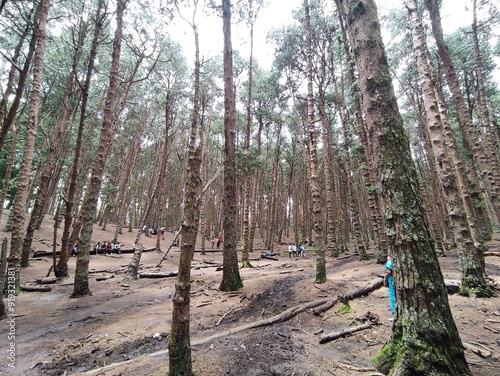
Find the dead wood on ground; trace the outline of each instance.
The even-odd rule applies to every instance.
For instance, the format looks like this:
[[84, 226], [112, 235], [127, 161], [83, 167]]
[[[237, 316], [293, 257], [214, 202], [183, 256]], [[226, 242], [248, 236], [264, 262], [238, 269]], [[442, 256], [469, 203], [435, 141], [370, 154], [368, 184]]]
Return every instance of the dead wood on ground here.
[[28, 292], [49, 292], [53, 289], [50, 286], [46, 285], [23, 284], [22, 284], [20, 287], [21, 291]]
[[41, 278], [37, 280], [36, 281], [37, 284], [53, 284], [57, 282], [57, 278], [55, 277], [44, 277], [46, 278]]
[[139, 273], [139, 278], [166, 278], [173, 277], [177, 276], [178, 273], [176, 272], [165, 273], [153, 272], [141, 272], [143, 273]]
[[345, 329], [335, 332], [325, 334], [320, 337], [319, 343], [322, 344], [329, 342], [342, 337], [343, 338], [351, 335], [357, 332], [371, 328], [374, 325], [378, 325], [378, 316], [371, 313], [372, 312], [367, 312], [365, 316], [362, 319], [362, 321], [369, 321], [361, 325], [351, 328]]
[[340, 294], [334, 299], [328, 300], [324, 305], [313, 310], [313, 315], [319, 315], [325, 312], [335, 306], [338, 302], [342, 302], [343, 304], [347, 304], [349, 300], [357, 298], [367, 294], [383, 286], [383, 278], [377, 277], [364, 286], [350, 291], [345, 294]]
[[262, 259], [266, 259], [274, 261], [279, 261], [279, 259], [275, 257], [263, 255], [261, 255], [260, 258]]
[[472, 344], [473, 343], [463, 342], [464, 347], [468, 350], [474, 353], [482, 358], [488, 358], [492, 356], [493, 351], [490, 349], [480, 344], [476, 343]]
[[114, 275], [101, 275], [96, 277], [96, 281], [101, 281], [109, 279], [114, 278]]
[[484, 256], [486, 257], [487, 256], [493, 256], [500, 257], [500, 252], [484, 252]]

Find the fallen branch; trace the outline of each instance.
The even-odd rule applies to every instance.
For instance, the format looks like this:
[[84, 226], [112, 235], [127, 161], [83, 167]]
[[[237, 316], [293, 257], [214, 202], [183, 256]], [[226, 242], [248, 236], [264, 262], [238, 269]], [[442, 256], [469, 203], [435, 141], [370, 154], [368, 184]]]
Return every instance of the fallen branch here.
[[493, 256], [500, 257], [500, 252], [485, 252], [483, 253], [485, 257], [488, 256]]
[[36, 281], [37, 284], [53, 284], [57, 282], [57, 278], [55, 277], [44, 277], [46, 278], [41, 278], [37, 280]]
[[46, 285], [29, 285], [25, 284], [20, 286], [21, 291], [28, 292], [49, 292], [53, 289], [50, 286]]
[[341, 337], [343, 338], [351, 335], [357, 332], [367, 329], [371, 328], [372, 324], [373, 323], [367, 323], [350, 329], [346, 329], [336, 332], [326, 334], [320, 337], [319, 343], [322, 344], [326, 343]]
[[139, 278], [166, 278], [178, 276], [176, 275], [179, 273], [175, 272], [165, 273], [149, 272], [142, 272], [144, 273], [139, 273]]
[[489, 349], [484, 346], [477, 344], [474, 345], [470, 343], [464, 342], [463, 343], [464, 347], [468, 350], [474, 353], [482, 358], [487, 358], [491, 357], [493, 352]]
[[96, 277], [96, 281], [101, 281], [109, 279], [114, 278], [114, 275], [101, 275]]
[[[374, 368], [362, 368], [351, 365], [345, 363], [337, 362], [337, 363], [340, 368], [344, 368], [358, 372], [374, 372], [377, 370]], [[383, 374], [378, 374], [381, 375]]]
[[295, 269], [297, 270], [292, 270], [282, 271], [278, 274], [287, 274], [291, 273], [304, 271], [304, 269]]
[[383, 278], [377, 277], [371, 281], [363, 287], [355, 289], [350, 291], [345, 294], [341, 294], [336, 298], [328, 301], [324, 305], [313, 310], [313, 315], [319, 315], [335, 306], [339, 301], [345, 304], [350, 300], [366, 295], [371, 292], [379, 288], [383, 285]]
[[260, 258], [262, 259], [266, 259], [275, 261], [279, 261], [279, 259], [278, 258], [264, 255], [261, 255]]
[[233, 312], [233, 309], [231, 309], [231, 310], [227, 312], [219, 319], [215, 325], [215, 326], [219, 326], [220, 324], [226, 316]]
[[320, 345], [342, 337], [343, 338], [351, 335], [357, 332], [371, 328], [374, 325], [378, 325], [378, 317], [370, 312], [366, 312], [368, 313], [363, 317], [364, 320], [368, 319], [370, 322], [348, 329], [344, 329], [340, 331], [335, 332], [326, 334], [320, 337], [319, 341]]
[[499, 330], [498, 332], [496, 329], [488, 327], [489, 326], [483, 325], [483, 328], [492, 332], [496, 334], [499, 334]]

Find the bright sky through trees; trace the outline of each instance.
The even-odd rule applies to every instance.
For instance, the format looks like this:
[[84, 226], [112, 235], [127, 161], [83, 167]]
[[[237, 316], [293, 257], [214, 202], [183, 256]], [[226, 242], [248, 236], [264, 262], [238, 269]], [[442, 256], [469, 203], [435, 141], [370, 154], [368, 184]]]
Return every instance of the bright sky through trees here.
[[[254, 54], [260, 66], [267, 69], [271, 67], [275, 46], [267, 43], [266, 36], [269, 31], [294, 22], [292, 12], [302, 7], [304, 0], [267, 0], [267, 4], [259, 13], [255, 27], [254, 44]], [[200, 34], [200, 44], [201, 54], [205, 59], [222, 54], [222, 19], [209, 10], [209, 15], [205, 12], [198, 11], [197, 21]], [[456, 28], [471, 25], [472, 13], [470, 4], [471, 0], [444, 0], [441, 11], [443, 26], [445, 33], [453, 32]], [[247, 58], [249, 54], [249, 29], [246, 23], [238, 20], [238, 16], [233, 7], [233, 49], [238, 51], [243, 57]], [[193, 59], [194, 49], [193, 34], [191, 28], [177, 16], [174, 20], [176, 32], [172, 33], [172, 38], [181, 43], [189, 62]], [[403, 7], [403, 2], [399, 0], [376, 0], [380, 17], [386, 15], [390, 10]], [[331, 12], [335, 11], [334, 1], [325, 2], [328, 7], [327, 11]], [[191, 19], [191, 15], [187, 10], [184, 14], [186, 18]], [[388, 36], [384, 36], [386, 45], [390, 42]]]

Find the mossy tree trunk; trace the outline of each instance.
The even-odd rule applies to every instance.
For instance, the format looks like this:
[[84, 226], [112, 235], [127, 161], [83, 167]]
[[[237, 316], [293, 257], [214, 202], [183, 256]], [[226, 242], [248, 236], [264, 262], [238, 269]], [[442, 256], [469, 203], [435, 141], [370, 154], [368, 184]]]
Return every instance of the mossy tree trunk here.
[[379, 174], [385, 226], [389, 239], [390, 250], [394, 260], [394, 272], [397, 301], [397, 318], [394, 324], [391, 339], [383, 348], [376, 358], [376, 366], [383, 374], [400, 375], [435, 374], [444, 375], [470, 375], [459, 334], [451, 313], [443, 280], [418, 185], [416, 169], [411, 156], [410, 146], [404, 130], [383, 45], [375, 2], [371, 0], [339, 0], [340, 10], [345, 16], [359, 74], [359, 79], [367, 125], [379, 148]]

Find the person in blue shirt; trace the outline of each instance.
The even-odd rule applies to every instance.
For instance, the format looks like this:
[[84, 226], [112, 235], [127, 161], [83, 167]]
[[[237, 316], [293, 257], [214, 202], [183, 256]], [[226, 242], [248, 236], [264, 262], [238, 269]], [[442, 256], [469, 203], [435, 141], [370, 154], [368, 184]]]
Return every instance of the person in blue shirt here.
[[387, 261], [385, 265], [385, 277], [384, 284], [388, 287], [388, 291], [390, 300], [391, 313], [395, 314], [396, 310], [396, 298], [394, 284], [393, 269], [392, 260], [390, 256], [388, 256]]

